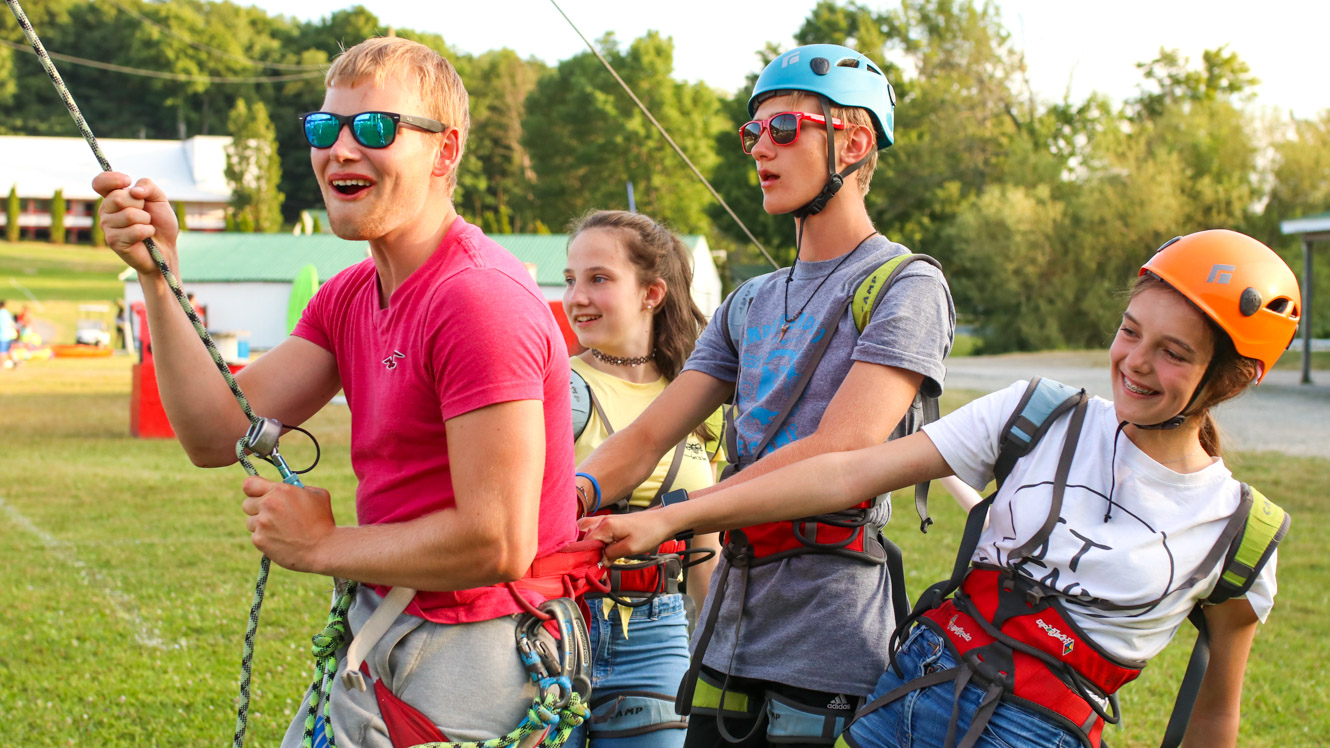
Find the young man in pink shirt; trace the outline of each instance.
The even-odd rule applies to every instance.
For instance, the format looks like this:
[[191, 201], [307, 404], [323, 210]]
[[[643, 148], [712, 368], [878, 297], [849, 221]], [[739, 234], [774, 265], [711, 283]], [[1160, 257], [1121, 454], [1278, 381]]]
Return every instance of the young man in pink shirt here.
[[[481, 740], [507, 733], [522, 720], [535, 692], [514, 650], [514, 615], [522, 608], [504, 583], [521, 579], [534, 562], [576, 539], [567, 351], [548, 307], [522, 264], [455, 213], [452, 196], [469, 126], [466, 88], [449, 62], [422, 45], [398, 38], [370, 39], [340, 55], [328, 72], [322, 111], [301, 117], [332, 228], [341, 238], [369, 241], [370, 258], [330, 279], [312, 301], [292, 336], [236, 375], [256, 414], [299, 425], [343, 389], [352, 413], [352, 461], [358, 480], [356, 525], [337, 525], [327, 492], [251, 477], [244, 482], [246, 523], [256, 547], [285, 568], [362, 582], [348, 618], [357, 632], [393, 586], [420, 590], [365, 659], [371, 675], [425, 715], [451, 740]], [[225, 386], [141, 242], [151, 236], [174, 267], [178, 226], [164, 193], [153, 182], [107, 172], [95, 178], [108, 243], [137, 273], [144, 289], [163, 404], [182, 445], [196, 465], [219, 466], [235, 462], [234, 445], [250, 425]], [[343, 745], [390, 746], [374, 693], [349, 690], [339, 677], [332, 688], [332, 724]], [[304, 722], [303, 707], [283, 744], [298, 744]]]

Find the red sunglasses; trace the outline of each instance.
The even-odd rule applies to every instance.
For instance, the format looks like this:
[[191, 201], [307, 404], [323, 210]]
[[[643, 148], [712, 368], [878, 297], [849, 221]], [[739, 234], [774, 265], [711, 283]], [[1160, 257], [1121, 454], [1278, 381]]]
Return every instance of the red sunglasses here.
[[[744, 154], [751, 154], [761, 137], [764, 131], [768, 132], [773, 143], [781, 146], [794, 144], [798, 139], [801, 123], [806, 120], [825, 126], [827, 121], [823, 115], [801, 112], [781, 112], [763, 121], [753, 120], [746, 123], [740, 128], [741, 144]], [[832, 118], [832, 127], [837, 130], [845, 130], [845, 125], [840, 119]]]

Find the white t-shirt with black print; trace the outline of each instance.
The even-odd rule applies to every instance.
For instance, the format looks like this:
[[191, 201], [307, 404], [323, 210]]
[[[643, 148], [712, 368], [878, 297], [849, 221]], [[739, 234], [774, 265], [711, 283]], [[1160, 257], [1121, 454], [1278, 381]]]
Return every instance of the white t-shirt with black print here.
[[[1220, 576], [1222, 560], [1191, 589], [1179, 589], [1212, 550], [1240, 501], [1240, 486], [1219, 458], [1201, 471], [1182, 475], [1154, 461], [1117, 431], [1118, 423], [1112, 402], [1092, 397], [1069, 474], [1060, 515], [1042, 556], [1018, 562], [1020, 572], [1068, 594], [1085, 594], [1124, 606], [1164, 599], [1152, 606], [1124, 611], [1104, 611], [1071, 602], [1066, 606], [1073, 620], [1105, 651], [1127, 661], [1145, 661], [1162, 651], [1197, 601], [1211, 594]], [[1071, 418], [1065, 415], [1053, 424], [1030, 454], [1018, 461], [991, 508], [973, 562], [1009, 566], [1008, 555], [1029, 540], [1046, 521], [1051, 503], [1053, 481]], [[1001, 431], [1028, 387], [1023, 381], [972, 402], [924, 429], [957, 476], [980, 491], [993, 478]], [[1262, 622], [1270, 611], [1276, 591], [1276, 558], [1272, 556], [1246, 597]]]

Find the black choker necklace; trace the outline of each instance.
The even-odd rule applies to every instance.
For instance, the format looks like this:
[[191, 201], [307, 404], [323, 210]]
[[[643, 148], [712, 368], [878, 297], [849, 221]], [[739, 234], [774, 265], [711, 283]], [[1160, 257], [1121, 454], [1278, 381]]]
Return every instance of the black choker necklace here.
[[654, 352], [643, 356], [635, 357], [622, 357], [605, 354], [597, 349], [591, 348], [590, 350], [594, 358], [602, 362], [618, 366], [623, 366], [636, 367], [650, 362], [654, 357]]

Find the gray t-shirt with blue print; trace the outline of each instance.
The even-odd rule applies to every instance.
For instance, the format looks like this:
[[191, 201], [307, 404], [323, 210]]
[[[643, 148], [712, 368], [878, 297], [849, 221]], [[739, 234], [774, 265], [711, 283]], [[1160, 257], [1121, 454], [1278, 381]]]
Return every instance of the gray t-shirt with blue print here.
[[[943, 361], [951, 346], [956, 316], [943, 274], [927, 262], [915, 262], [904, 269], [861, 334], [856, 329], [850, 308], [833, 321], [826, 320], [869, 273], [893, 256], [910, 253], [905, 247], [876, 235], [857, 247], [852, 256], [797, 264], [788, 291], [788, 314], [803, 311], [782, 336], [786, 271], [765, 276], [746, 317], [741, 348], [742, 367], [720, 332], [725, 322], [718, 317], [706, 328], [684, 369], [698, 371], [737, 385], [739, 453], [745, 464], [814, 432], [833, 397], [856, 360], [922, 373], [925, 393], [940, 394], [945, 372]], [[887, 641], [895, 626], [886, 567], [826, 554], [804, 554], [750, 570], [741, 631], [736, 634], [740, 587], [739, 572], [733, 569], [712, 640], [704, 656], [704, 664], [731, 675], [767, 680], [820, 691], [867, 695], [887, 665]], [[809, 363], [815, 345], [827, 334], [834, 335], [801, 397], [762, 455], [750, 455]], [[890, 504], [883, 500], [876, 511], [881, 522], [889, 518]], [[698, 619], [703, 621], [715, 599], [709, 597]]]

